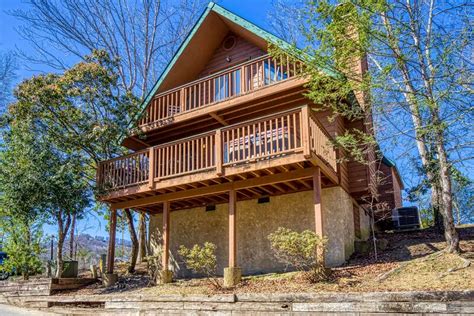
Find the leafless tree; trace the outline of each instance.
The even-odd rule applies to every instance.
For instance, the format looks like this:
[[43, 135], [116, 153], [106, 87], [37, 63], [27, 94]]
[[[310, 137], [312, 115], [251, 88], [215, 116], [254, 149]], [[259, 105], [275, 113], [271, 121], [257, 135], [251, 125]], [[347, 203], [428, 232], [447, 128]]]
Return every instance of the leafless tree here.
[[287, 1], [289, 0], [272, 0], [273, 9], [269, 11], [267, 16], [268, 22], [271, 28], [279, 38], [291, 43], [300, 43], [302, 34], [300, 30], [303, 24], [304, 15], [301, 11], [305, 0]]
[[10, 13], [23, 21], [24, 25], [18, 29], [21, 36], [32, 44], [34, 52], [22, 52], [22, 56], [32, 64], [45, 64], [55, 69], [61, 70], [67, 68], [72, 60], [76, 61], [96, 49], [102, 49], [120, 60], [119, 76], [124, 90], [134, 92], [137, 96], [143, 98], [163, 68], [189, 31], [202, 9], [204, 1], [200, 0], [82, 0], [27, 0], [29, 10], [15, 10]]
[[9, 98], [11, 94], [11, 86], [15, 77], [15, 72], [17, 68], [17, 64], [14, 55], [10, 52], [5, 53], [0, 53], [0, 111], [6, 108]]
[[[370, 86], [372, 110], [375, 115], [375, 126], [379, 140], [384, 140], [386, 144], [392, 141], [397, 145], [391, 146], [396, 154], [403, 154], [413, 159], [429, 186], [431, 197], [431, 208], [440, 212], [448, 243], [447, 252], [459, 251], [459, 241], [453, 222], [453, 195], [452, 184], [453, 170], [460, 170], [469, 175], [472, 170], [474, 127], [473, 129], [474, 108], [472, 104], [472, 75], [474, 71], [472, 60], [472, 17], [474, 7], [470, 1], [403, 0], [375, 1], [351, 1], [359, 14], [346, 16], [344, 23], [353, 23], [364, 36], [361, 47], [367, 55], [370, 66], [366, 86]], [[303, 20], [306, 24], [301, 27], [306, 41], [303, 45], [309, 53], [323, 58], [332, 55], [331, 33], [337, 30], [325, 28], [331, 23], [334, 5], [346, 1], [335, 1], [327, 3], [310, 2], [302, 11], [309, 12]], [[318, 40], [326, 43], [317, 48]], [[315, 21], [314, 16], [325, 16]], [[342, 31], [341, 38], [347, 37]], [[284, 30], [286, 26], [279, 26]]]

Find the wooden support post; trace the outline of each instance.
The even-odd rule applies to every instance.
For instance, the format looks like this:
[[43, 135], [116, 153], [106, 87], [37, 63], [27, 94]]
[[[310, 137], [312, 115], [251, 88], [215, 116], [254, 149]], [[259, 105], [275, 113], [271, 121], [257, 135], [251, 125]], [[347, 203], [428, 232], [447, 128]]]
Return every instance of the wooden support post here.
[[[321, 172], [319, 167], [316, 167], [313, 176], [313, 197], [314, 209], [315, 229], [315, 233], [321, 237], [324, 237], [323, 214], [322, 208], [321, 191]], [[321, 254], [318, 256], [318, 260], [320, 260], [324, 263], [324, 248], [316, 250]]]
[[116, 232], [117, 216], [117, 212], [114, 208], [110, 211], [109, 226], [109, 241], [107, 259], [107, 273], [109, 274], [113, 274], [114, 272], [115, 249]]
[[215, 142], [216, 168], [216, 172], [217, 176], [222, 176], [223, 174], [223, 154], [222, 137], [222, 133], [221, 129], [217, 129], [219, 130], [216, 130], [215, 138]]
[[305, 158], [309, 158], [311, 156], [310, 151], [310, 139], [309, 134], [310, 136], [309, 125], [309, 109], [307, 105], [306, 104], [303, 108], [302, 106], [301, 115], [301, 125], [302, 129], [301, 131], [302, 135], [301, 136], [303, 149], [303, 153], [305, 157]]
[[162, 258], [162, 270], [160, 273], [159, 279], [160, 283], [168, 283], [172, 282], [172, 277], [173, 277], [172, 273], [169, 269], [169, 255], [170, 241], [169, 243], [170, 237], [170, 202], [166, 200], [163, 204], [163, 229], [162, 233], [163, 237]]
[[229, 258], [228, 267], [236, 267], [236, 210], [236, 192], [232, 189], [229, 193], [229, 217], [228, 221], [229, 229]]
[[323, 218], [322, 214], [321, 195], [321, 172], [319, 167], [316, 167], [313, 176], [313, 201], [314, 205], [315, 225], [315, 231], [317, 235], [323, 236]]
[[233, 188], [229, 192], [229, 218], [228, 222], [229, 228], [229, 250], [228, 267], [224, 269], [224, 287], [232, 287], [236, 285], [240, 282], [241, 278], [241, 269], [237, 265], [237, 248], [236, 225], [236, 192]]
[[154, 147], [150, 147], [149, 150], [149, 180], [148, 187], [151, 189], [153, 189], [154, 185], [155, 171], [155, 152]]
[[162, 266], [163, 270], [168, 270], [169, 264], [169, 240], [170, 218], [170, 202], [166, 200], [163, 204], [163, 233], [162, 231], [163, 237], [163, 247], [162, 252], [163, 250], [162, 259]]

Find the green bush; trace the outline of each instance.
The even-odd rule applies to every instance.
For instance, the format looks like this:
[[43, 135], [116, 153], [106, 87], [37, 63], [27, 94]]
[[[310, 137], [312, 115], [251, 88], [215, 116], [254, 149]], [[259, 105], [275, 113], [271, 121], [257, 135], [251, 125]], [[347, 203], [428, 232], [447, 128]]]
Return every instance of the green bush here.
[[303, 272], [306, 278], [312, 282], [316, 282], [326, 280], [329, 272], [325, 269], [323, 256], [325, 247], [327, 242], [326, 238], [322, 238], [312, 231], [306, 230], [300, 233], [291, 230], [287, 228], [280, 227], [273, 233], [268, 236], [273, 251], [277, 259], [288, 266], [292, 266], [297, 270]]
[[220, 289], [221, 285], [218, 280], [217, 275], [217, 259], [215, 254], [216, 250], [216, 245], [209, 242], [205, 242], [203, 246], [195, 244], [190, 250], [183, 245], [181, 245], [179, 251], [180, 256], [184, 259], [184, 262], [187, 268], [191, 270], [195, 273], [205, 275], [209, 281], [216, 289]]
[[13, 229], [9, 229], [6, 239], [4, 250], [8, 255], [8, 259], [5, 260], [2, 269], [11, 273], [17, 274], [21, 274], [26, 281], [31, 276], [37, 274], [42, 273], [42, 263], [39, 257], [41, 253], [41, 241], [42, 233], [39, 228], [33, 228], [22, 225], [16, 225]]

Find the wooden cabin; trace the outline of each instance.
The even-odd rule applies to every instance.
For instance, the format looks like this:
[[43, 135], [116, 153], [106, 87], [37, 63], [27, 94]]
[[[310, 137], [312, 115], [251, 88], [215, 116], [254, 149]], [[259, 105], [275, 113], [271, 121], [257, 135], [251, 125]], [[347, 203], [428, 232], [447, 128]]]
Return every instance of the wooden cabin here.
[[[338, 162], [342, 154], [331, 145], [331, 138], [352, 126], [364, 127], [363, 122], [348, 122], [341, 118], [328, 120], [329, 113], [304, 97], [306, 80], [300, 76], [302, 62], [271, 58], [268, 53], [269, 43], [282, 44], [280, 39], [216, 4], [210, 3], [143, 103], [144, 108], [122, 144], [134, 153], [99, 163], [97, 181], [106, 191], [100, 198], [111, 207], [111, 246], [109, 252], [109, 273], [113, 273], [113, 246], [116, 209], [129, 209], [150, 214], [149, 237], [151, 251], [162, 251], [162, 282], [191, 274], [183, 266], [177, 252], [180, 245], [190, 246], [208, 241], [217, 245], [218, 271], [224, 271], [225, 283], [232, 285], [239, 280], [241, 273], [246, 274], [282, 271], [286, 267], [274, 258], [267, 236], [282, 226], [298, 231], [311, 230], [329, 239], [324, 261], [329, 267], [341, 264], [353, 253], [354, 241], [369, 238], [369, 216], [360, 204], [360, 197], [368, 192], [371, 171], [365, 166], [354, 162]], [[360, 61], [360, 69], [364, 69], [364, 61]]]

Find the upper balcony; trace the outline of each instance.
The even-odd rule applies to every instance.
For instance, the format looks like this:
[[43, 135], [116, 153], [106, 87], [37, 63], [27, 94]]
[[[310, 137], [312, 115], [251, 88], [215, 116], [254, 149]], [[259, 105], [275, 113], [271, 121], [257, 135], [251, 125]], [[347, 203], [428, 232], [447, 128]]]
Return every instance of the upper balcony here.
[[[226, 115], [225, 110], [272, 94], [285, 92], [289, 89], [302, 86], [303, 80], [297, 75], [301, 74], [302, 63], [298, 61], [292, 61], [288, 58], [276, 60], [268, 55], [260, 57], [231, 67], [221, 71], [159, 94], [153, 97], [138, 121], [137, 128], [130, 132], [130, 137], [135, 137], [139, 134], [149, 136], [144, 142], [148, 145], [159, 144], [161, 139], [151, 136], [158, 129], [163, 129], [171, 125], [188, 120], [195, 120], [200, 116], [207, 116], [220, 126], [230, 125], [233, 121], [232, 114]], [[137, 150], [139, 147], [127, 146]], [[276, 84], [280, 85], [272, 89]], [[213, 124], [206, 124], [207, 127]]]
[[[318, 166], [328, 181], [333, 184], [338, 182], [336, 152], [330, 143], [331, 138], [324, 128], [312, 114], [308, 106], [305, 106], [211, 131], [191, 137], [151, 147], [129, 155], [101, 162], [98, 167], [97, 178], [99, 186], [106, 190], [101, 199], [112, 204], [153, 195], [194, 189], [204, 186], [208, 187], [208, 194], [213, 193], [212, 184], [225, 184], [240, 179], [247, 180], [265, 175], [279, 173], [287, 173], [289, 177], [281, 176], [285, 181], [302, 180], [291, 178], [292, 171]], [[289, 183], [288, 187], [298, 189], [298, 185]], [[257, 186], [259, 181], [252, 183]]]

